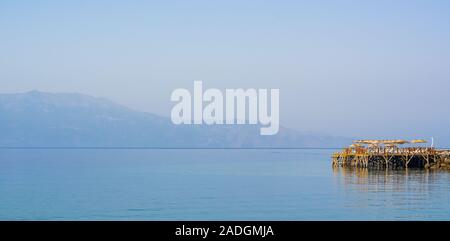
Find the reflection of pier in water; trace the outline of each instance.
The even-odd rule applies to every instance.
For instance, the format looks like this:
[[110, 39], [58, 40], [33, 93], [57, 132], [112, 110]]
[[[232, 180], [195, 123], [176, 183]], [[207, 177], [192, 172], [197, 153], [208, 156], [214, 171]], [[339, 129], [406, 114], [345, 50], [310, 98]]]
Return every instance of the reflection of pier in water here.
[[448, 172], [444, 170], [414, 169], [383, 169], [385, 170], [362, 168], [338, 167], [334, 167], [333, 170], [335, 185], [335, 189], [339, 194], [340, 207], [348, 214], [357, 216], [362, 212], [371, 217], [369, 220], [426, 220], [430, 219], [437, 220], [448, 220], [448, 215], [450, 208], [448, 202], [448, 196], [450, 176]]
[[430, 191], [429, 189], [433, 187], [433, 184], [439, 182], [440, 175], [439, 174], [446, 171], [438, 170], [404, 169], [395, 170], [389, 169], [380, 170], [378, 169], [375, 170], [366, 168], [338, 167], [333, 167], [333, 174], [336, 176], [342, 176], [342, 178], [336, 178], [340, 183], [342, 180], [344, 185], [360, 191], [373, 192], [388, 192], [399, 193], [403, 192], [426, 193]]

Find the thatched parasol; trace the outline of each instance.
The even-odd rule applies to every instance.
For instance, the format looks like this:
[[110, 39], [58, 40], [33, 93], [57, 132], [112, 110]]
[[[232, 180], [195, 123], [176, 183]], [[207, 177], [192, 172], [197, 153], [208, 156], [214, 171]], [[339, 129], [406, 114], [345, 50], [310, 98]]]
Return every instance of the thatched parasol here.
[[391, 144], [396, 145], [400, 145], [404, 144], [409, 143], [409, 141], [403, 140], [384, 140], [380, 142], [384, 143], [382, 144], [393, 145]]
[[357, 144], [361, 144], [376, 145], [374, 146], [382, 144], [387, 145], [400, 145], [405, 144], [410, 142], [406, 140], [358, 140], [353, 142]]
[[418, 139], [410, 141], [412, 143], [426, 143], [428, 142], [422, 139]]
[[354, 143], [359, 144], [367, 144], [378, 145], [380, 143], [379, 140], [356, 140], [358, 141], [354, 141]]

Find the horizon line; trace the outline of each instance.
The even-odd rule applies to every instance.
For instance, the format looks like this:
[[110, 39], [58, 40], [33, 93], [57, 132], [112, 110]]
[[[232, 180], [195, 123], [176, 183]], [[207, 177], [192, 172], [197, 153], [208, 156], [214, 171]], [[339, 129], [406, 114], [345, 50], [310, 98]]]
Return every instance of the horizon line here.
[[248, 150], [261, 150], [268, 149], [266, 150], [275, 149], [284, 150], [293, 149], [291, 150], [300, 149], [341, 149], [344, 147], [156, 147], [134, 146], [115, 146], [111, 147], [103, 146], [76, 146], [72, 147], [68, 146], [0, 146], [0, 149], [149, 149], [149, 150], [153, 149], [158, 150], [156, 149], [165, 150], [209, 150], [207, 149], [215, 150], [213, 149], [221, 150], [219, 149], [228, 150], [241, 150], [239, 149]]

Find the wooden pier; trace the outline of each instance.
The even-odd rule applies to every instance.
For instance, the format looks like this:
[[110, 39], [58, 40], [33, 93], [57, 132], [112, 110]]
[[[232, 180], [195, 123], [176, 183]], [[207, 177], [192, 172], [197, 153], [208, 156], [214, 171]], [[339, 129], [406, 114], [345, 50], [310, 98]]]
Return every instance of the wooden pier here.
[[[358, 140], [348, 147], [339, 152], [333, 153], [332, 158], [334, 167], [355, 167], [379, 169], [392, 169], [413, 168], [436, 169], [446, 169], [450, 170], [450, 150], [439, 150], [433, 147], [414, 146], [420, 143], [427, 143], [423, 140], [404, 141], [406, 140]], [[406, 144], [410, 145], [406, 147], [399, 147]]]

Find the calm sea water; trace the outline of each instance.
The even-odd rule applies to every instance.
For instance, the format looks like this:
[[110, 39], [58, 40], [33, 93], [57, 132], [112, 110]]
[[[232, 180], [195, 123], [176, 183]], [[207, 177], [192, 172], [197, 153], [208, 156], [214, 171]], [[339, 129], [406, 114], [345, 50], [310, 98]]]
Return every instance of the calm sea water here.
[[443, 171], [426, 171], [420, 170], [371, 172], [359, 170], [332, 169], [330, 158], [332, 150], [124, 150], [0, 150], [0, 220], [450, 220], [450, 173]]

